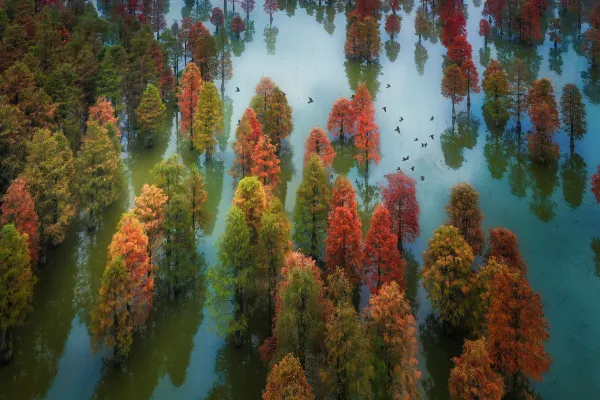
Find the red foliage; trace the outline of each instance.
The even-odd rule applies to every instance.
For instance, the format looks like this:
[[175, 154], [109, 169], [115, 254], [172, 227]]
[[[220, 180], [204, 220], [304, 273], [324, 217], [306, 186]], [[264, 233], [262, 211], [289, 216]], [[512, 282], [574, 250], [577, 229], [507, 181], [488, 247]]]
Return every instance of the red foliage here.
[[242, 0], [241, 3], [241, 7], [246, 13], [248, 17], [249, 13], [253, 11], [255, 4], [255, 0]]
[[490, 230], [490, 247], [486, 257], [488, 260], [495, 257], [496, 261], [511, 267], [514, 267], [526, 273], [526, 266], [524, 261], [521, 257], [517, 241], [517, 238], [515, 234], [506, 228], [494, 228]]
[[179, 89], [177, 94], [178, 104], [181, 115], [179, 131], [181, 135], [193, 137], [193, 128], [194, 114], [196, 109], [201, 88], [202, 88], [203, 82], [199, 68], [195, 63], [191, 62], [186, 65], [181, 81]]
[[472, 47], [467, 40], [466, 36], [460, 35], [455, 37], [448, 49], [448, 57], [451, 61], [455, 63], [460, 67], [462, 67], [463, 63], [468, 60], [472, 60]]
[[600, 202], [600, 164], [597, 168], [597, 172], [593, 175], [592, 176], [592, 181], [591, 190], [595, 197], [599, 204]]
[[365, 268], [364, 273], [366, 282], [373, 294], [377, 293], [383, 284], [392, 281], [396, 281], [403, 290], [406, 285], [404, 277], [405, 269], [405, 263], [397, 247], [398, 237], [391, 232], [392, 225], [390, 213], [384, 205], [377, 205], [371, 218], [370, 227], [365, 240], [364, 260]]
[[273, 190], [279, 182], [280, 166], [279, 167], [280, 161], [277, 156], [276, 151], [276, 147], [272, 144], [270, 140], [266, 135], [262, 135], [255, 146], [252, 156], [252, 175], [256, 176], [266, 188]]
[[354, 285], [357, 285], [360, 281], [362, 261], [362, 239], [361, 224], [357, 214], [349, 207], [337, 207], [330, 212], [328, 220], [328, 227], [327, 232], [328, 236], [325, 241], [326, 246], [325, 253], [325, 262], [328, 273], [333, 273], [337, 267], [343, 268], [345, 274]]
[[19, 178], [15, 178], [10, 185], [2, 198], [2, 205], [0, 208], [1, 213], [0, 218], [0, 226], [11, 222], [21, 234], [27, 234], [28, 238], [28, 245], [31, 258], [31, 265], [35, 268], [38, 262], [39, 244], [39, 225], [38, 216], [35, 210], [35, 205], [31, 196], [26, 187], [26, 182]]
[[355, 121], [355, 117], [353, 111], [352, 102], [346, 98], [339, 98], [334, 103], [328, 119], [327, 128], [333, 135], [343, 138], [345, 133], [353, 133], [353, 125]]
[[386, 19], [385, 26], [385, 31], [389, 34], [392, 39], [394, 38], [394, 35], [398, 34], [400, 30], [400, 19], [398, 15], [394, 14], [389, 14]]
[[466, 36], [466, 20], [461, 10], [462, 2], [455, 0], [445, 1], [440, 17], [444, 23], [441, 37], [443, 45], [448, 48], [456, 37], [461, 36]]
[[107, 128], [111, 125], [119, 138], [121, 135], [118, 125], [118, 119], [115, 115], [113, 108], [110, 102], [105, 97], [101, 97], [97, 99], [97, 100], [95, 105], [89, 108], [89, 117], [87, 123], [87, 127], [93, 122], [95, 122], [102, 127]]
[[323, 129], [315, 127], [311, 130], [305, 146], [304, 165], [308, 164], [310, 157], [314, 154], [318, 155], [324, 166], [329, 167], [331, 166], [335, 155], [335, 153], [325, 132]]
[[236, 15], [232, 20], [231, 26], [231, 30], [236, 36], [238, 38], [240, 37], [240, 33], [244, 31], [246, 27], [244, 22], [242, 18], [241, 17]]
[[529, 0], [525, 5], [522, 12], [521, 37], [522, 40], [530, 41], [535, 40], [542, 40], [544, 36], [543, 35], [541, 29], [540, 12], [535, 0]]
[[467, 85], [467, 93], [468, 97], [471, 92], [475, 93], [479, 93], [481, 89], [479, 85], [478, 71], [471, 58], [469, 58], [462, 63], [461, 69]]
[[217, 31], [223, 24], [224, 20], [224, 16], [223, 11], [218, 7], [216, 7], [212, 9], [212, 13], [210, 18], [210, 22], [214, 25]]
[[413, 243], [420, 234], [420, 227], [419, 222], [420, 208], [416, 196], [416, 181], [403, 173], [399, 171], [395, 173], [386, 175], [388, 186], [381, 186], [381, 193], [384, 204], [390, 213], [392, 225], [392, 231], [396, 233], [398, 248], [401, 249], [404, 241]]
[[329, 205], [329, 209], [333, 210], [338, 207], [347, 207], [353, 211], [358, 216], [358, 205], [356, 199], [356, 193], [350, 181], [346, 176], [340, 175], [336, 180], [333, 186], [332, 192], [332, 196]]
[[[352, 113], [354, 117], [355, 122], [364, 110], [369, 114], [374, 115], [375, 111], [373, 103], [371, 97], [370, 93], [367, 87], [364, 83], [360, 83], [357, 88], [354, 97], [352, 101]], [[357, 127], [354, 126], [353, 125], [353, 133]]]
[[491, 28], [489, 23], [486, 19], [482, 19], [480, 20], [479, 29], [479, 35], [487, 39], [490, 36], [491, 32]]
[[264, 5], [264, 10], [270, 17], [270, 21], [272, 21], [273, 17], [272, 18], [273, 13], [277, 12], [279, 8], [278, 9], [278, 5], [277, 0], [265, 0]]
[[359, 153], [355, 157], [359, 163], [364, 164], [368, 167], [368, 163], [372, 161], [378, 164], [380, 160], [379, 137], [379, 128], [374, 121], [374, 113], [370, 113], [364, 109], [358, 118], [355, 139], [355, 145]]
[[544, 351], [544, 344], [549, 338], [547, 321], [544, 317], [542, 302], [540, 295], [534, 292], [523, 273], [501, 266], [488, 282], [491, 304], [487, 315], [488, 325], [488, 351], [494, 365], [505, 375], [513, 375], [520, 373], [534, 380], [542, 380], [542, 374], [548, 371], [551, 361], [550, 356]]
[[356, 7], [355, 11], [360, 17], [362, 19], [367, 16], [374, 16], [377, 12], [381, 6], [381, 0], [356, 0]]

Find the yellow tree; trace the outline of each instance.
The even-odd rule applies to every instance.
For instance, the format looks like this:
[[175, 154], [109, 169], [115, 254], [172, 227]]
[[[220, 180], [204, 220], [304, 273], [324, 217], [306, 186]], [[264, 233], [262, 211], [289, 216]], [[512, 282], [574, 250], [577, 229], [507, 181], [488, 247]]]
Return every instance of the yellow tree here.
[[200, 93], [193, 124], [194, 134], [193, 141], [194, 147], [202, 153], [206, 152], [206, 157], [210, 158], [214, 147], [216, 143], [215, 134], [221, 133], [223, 126], [223, 113], [221, 101], [216, 86], [211, 82], [205, 82]]

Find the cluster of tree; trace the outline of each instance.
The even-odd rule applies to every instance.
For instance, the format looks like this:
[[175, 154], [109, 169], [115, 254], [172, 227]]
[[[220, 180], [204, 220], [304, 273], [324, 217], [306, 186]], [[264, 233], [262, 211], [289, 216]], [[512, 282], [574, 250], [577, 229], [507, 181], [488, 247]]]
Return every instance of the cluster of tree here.
[[[515, 38], [522, 42], [527, 42], [529, 43], [543, 39], [543, 35], [541, 31], [541, 20], [544, 14], [548, 9], [548, 0], [528, 0], [520, 2], [497, 0], [485, 0], [483, 12], [482, 14], [488, 17], [490, 25], [493, 21], [495, 27], [500, 31], [500, 35], [506, 34], [509, 39]], [[581, 1], [576, 0], [568, 3], [573, 3], [578, 2], [581, 6]]]
[[[381, 47], [381, 40], [379, 34], [379, 30], [381, 15], [380, 11], [381, 5], [380, 0], [357, 0], [355, 10], [349, 13], [347, 17], [346, 38], [344, 49], [345, 57], [362, 61], [369, 63], [378, 61]], [[399, 19], [395, 21], [398, 23], [397, 30], [399, 32]], [[393, 31], [396, 27], [389, 27]], [[395, 6], [397, 9], [397, 1]], [[388, 27], [386, 22], [386, 29]], [[394, 14], [398, 18], [396, 14]]]
[[133, 333], [142, 328], [150, 313], [155, 290], [155, 281], [162, 283], [166, 292], [171, 296], [177, 296], [190, 286], [199, 273], [202, 260], [197, 250], [196, 239], [206, 219], [205, 206], [207, 196], [202, 175], [194, 166], [187, 175], [176, 155], [156, 165], [152, 171], [157, 185], [144, 185], [139, 196], [135, 197], [134, 208], [123, 215], [109, 247], [107, 264], [102, 279], [100, 293], [93, 314], [93, 345], [96, 350], [106, 349], [108, 359], [117, 364], [129, 355], [133, 339]]
[[451, 189], [450, 200], [447, 208], [448, 222], [435, 231], [423, 256], [424, 264], [422, 272], [423, 285], [433, 306], [437, 310], [448, 331], [461, 330], [470, 340], [465, 341], [462, 355], [454, 360], [455, 365], [450, 374], [449, 387], [452, 398], [463, 399], [480, 398], [501, 399], [505, 392], [519, 389], [528, 379], [541, 380], [542, 374], [548, 371], [551, 359], [544, 349], [544, 344], [549, 338], [547, 321], [544, 317], [541, 297], [533, 291], [526, 277], [526, 265], [519, 252], [516, 235], [503, 227], [490, 229], [490, 243], [482, 265], [474, 266], [475, 256], [484, 254], [484, 237], [481, 225], [483, 217], [478, 205], [479, 195], [471, 185], [462, 182]]

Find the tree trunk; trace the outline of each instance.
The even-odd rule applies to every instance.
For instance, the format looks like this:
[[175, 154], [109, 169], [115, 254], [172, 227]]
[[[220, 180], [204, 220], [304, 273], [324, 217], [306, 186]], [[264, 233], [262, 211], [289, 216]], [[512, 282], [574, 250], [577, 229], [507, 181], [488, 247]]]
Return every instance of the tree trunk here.
[[571, 125], [570, 130], [570, 151], [571, 155], [573, 155], [575, 148], [574, 133], [574, 129], [573, 125]]

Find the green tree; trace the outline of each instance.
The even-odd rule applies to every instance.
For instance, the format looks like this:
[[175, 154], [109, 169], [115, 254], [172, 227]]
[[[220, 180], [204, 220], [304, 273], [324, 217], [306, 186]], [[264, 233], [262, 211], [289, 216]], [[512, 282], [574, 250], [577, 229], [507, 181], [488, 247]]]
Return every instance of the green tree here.
[[152, 147], [154, 136], [160, 129], [166, 117], [166, 108], [161, 99], [158, 89], [153, 84], [148, 84], [143, 94], [140, 102], [136, 110], [136, 114], [138, 121], [140, 132], [144, 138], [144, 142], [147, 147]]
[[289, 136], [293, 129], [292, 114], [292, 109], [289, 105], [285, 94], [277, 87], [275, 87], [268, 99], [267, 112], [266, 110], [264, 125], [264, 133], [270, 137], [272, 142], [276, 147], [278, 151], [282, 140]]
[[267, 198], [262, 183], [254, 176], [250, 176], [241, 180], [238, 184], [232, 203], [238, 207], [245, 215], [246, 220], [252, 231], [252, 243], [256, 245], [257, 241], [261, 218], [267, 206]]
[[587, 122], [585, 105], [583, 103], [581, 94], [578, 88], [575, 84], [568, 84], [564, 86], [560, 104], [562, 121], [570, 137], [570, 150], [572, 155], [575, 147], [575, 139], [582, 139], [587, 131]]
[[122, 107], [122, 86], [124, 71], [120, 70], [117, 64], [117, 58], [122, 58], [126, 57], [126, 51], [120, 46], [111, 47], [105, 48], [104, 55], [99, 63], [98, 78], [96, 89], [96, 97], [104, 97], [108, 99], [118, 112]]
[[191, 213], [192, 218], [191, 223], [192, 230], [196, 233], [201, 229], [203, 229], [205, 223], [208, 217], [205, 205], [208, 198], [207, 191], [206, 193], [204, 179], [200, 171], [194, 165], [184, 183], [190, 203]]
[[223, 128], [223, 111], [221, 102], [217, 88], [212, 82], [205, 82], [201, 89], [196, 110], [194, 117], [194, 135], [192, 139], [195, 148], [202, 153], [206, 152], [206, 155], [209, 159], [216, 143], [215, 134], [220, 134]]
[[184, 182], [185, 170], [179, 159], [178, 155], [174, 154], [171, 157], [156, 164], [151, 171], [151, 173], [156, 181], [156, 186], [164, 191], [164, 194], [169, 198], [178, 193], [182, 193], [184, 189], [183, 182]]
[[103, 273], [99, 297], [92, 314], [92, 329], [93, 335], [92, 342], [94, 350], [98, 351], [102, 345], [106, 346], [110, 352], [109, 358], [116, 364], [129, 356], [133, 339], [133, 324], [130, 309], [130, 305], [132, 301], [132, 294], [129, 290], [130, 286], [130, 275], [121, 256], [110, 260]]
[[281, 202], [278, 198], [274, 197], [270, 199], [267, 209], [262, 215], [258, 235], [257, 261], [262, 273], [267, 276], [267, 282], [269, 317], [269, 321], [272, 321], [275, 310], [275, 305], [276, 287], [279, 273], [284, 265], [287, 253], [291, 250], [290, 239], [291, 226], [284, 212], [283, 206]]
[[57, 245], [64, 241], [68, 225], [75, 212], [76, 207], [75, 194], [75, 171], [73, 157], [65, 136], [60, 132], [53, 134], [47, 130], [38, 130], [29, 144], [29, 152], [23, 175], [35, 204], [40, 223], [41, 243], [45, 244], [50, 243]]
[[490, 115], [497, 127], [505, 124], [509, 117], [509, 84], [503, 66], [496, 60], [492, 60], [488, 65], [484, 73], [484, 78], [482, 84], [485, 94], [484, 110]]
[[90, 227], [96, 227], [97, 223], [100, 218], [99, 213], [114, 202], [118, 197], [122, 182], [122, 167], [120, 157], [111, 140], [106, 129], [93, 122], [87, 129], [87, 133], [83, 140], [83, 144], [76, 160], [76, 165], [80, 203], [82, 207], [88, 211]]
[[294, 229], [293, 239], [296, 244], [304, 254], [316, 258], [320, 258], [322, 251], [326, 227], [330, 190], [328, 186], [326, 173], [322, 162], [318, 156], [313, 155], [304, 171], [303, 180], [297, 192], [296, 202], [296, 206], [294, 214]]
[[0, 362], [9, 362], [12, 352], [12, 330], [24, 323], [26, 314], [33, 310], [33, 288], [37, 279], [32, 273], [30, 262], [31, 260], [28, 245], [28, 235], [20, 234], [12, 224], [5, 224], [0, 231]]
[[473, 298], [470, 294], [475, 276], [471, 268], [474, 260], [473, 252], [467, 243], [460, 234], [459, 230], [453, 226], [443, 225], [434, 232], [434, 236], [429, 242], [428, 249], [423, 253], [424, 265], [422, 272], [423, 285], [431, 302], [433, 307], [439, 310], [441, 319], [452, 326], [457, 327], [463, 325], [469, 317], [469, 312], [473, 309], [472, 304]]
[[208, 299], [209, 310], [217, 321], [216, 327], [219, 332], [226, 334], [233, 334], [236, 346], [242, 345], [241, 336], [247, 327], [248, 309], [245, 301], [248, 295], [247, 287], [250, 283], [250, 278], [254, 260], [251, 242], [251, 229], [242, 210], [233, 204], [228, 213], [225, 229], [218, 242], [217, 264], [208, 271], [208, 281], [211, 288]]

